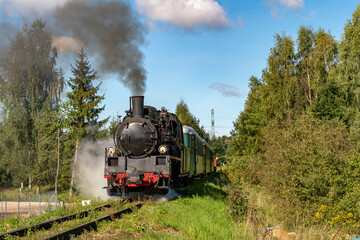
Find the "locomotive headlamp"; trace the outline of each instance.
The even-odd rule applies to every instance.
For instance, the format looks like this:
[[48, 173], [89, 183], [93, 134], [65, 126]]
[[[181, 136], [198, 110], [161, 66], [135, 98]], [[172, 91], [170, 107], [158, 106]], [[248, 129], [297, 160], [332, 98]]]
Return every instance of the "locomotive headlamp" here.
[[166, 145], [160, 145], [158, 149], [161, 154], [162, 154], [166, 153], [168, 149]]
[[111, 156], [113, 156], [115, 151], [116, 150], [112, 147], [108, 147], [107, 152], [108, 150], [108, 155]]

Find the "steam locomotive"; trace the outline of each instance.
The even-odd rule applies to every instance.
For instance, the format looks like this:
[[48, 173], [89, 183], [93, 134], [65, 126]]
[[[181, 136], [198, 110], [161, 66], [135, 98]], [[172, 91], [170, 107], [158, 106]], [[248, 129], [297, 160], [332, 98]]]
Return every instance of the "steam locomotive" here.
[[183, 126], [181, 122], [175, 114], [168, 112], [163, 106], [160, 111], [151, 106], [144, 106], [144, 96], [132, 96], [130, 99], [130, 110], [126, 111], [126, 116], [118, 124], [115, 130], [114, 137], [114, 142], [115, 146], [105, 148], [105, 160], [104, 177], [107, 178], [107, 191], [108, 195], [128, 196], [132, 193], [138, 193], [151, 194], [155, 193], [164, 194], [168, 192], [170, 186], [176, 187], [184, 184], [191, 179], [197, 177], [216, 172], [216, 162], [215, 157], [209, 145], [189, 126]]

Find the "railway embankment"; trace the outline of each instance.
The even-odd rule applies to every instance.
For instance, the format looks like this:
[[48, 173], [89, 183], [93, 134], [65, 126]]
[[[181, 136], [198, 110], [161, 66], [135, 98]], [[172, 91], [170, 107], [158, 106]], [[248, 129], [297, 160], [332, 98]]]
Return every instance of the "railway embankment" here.
[[113, 207], [89, 212], [87, 216], [75, 218], [62, 223], [55, 223], [49, 229], [36, 230], [30, 229], [21, 237], [12, 237], [12, 239], [43, 239], [70, 230], [75, 229], [80, 225], [95, 221], [93, 226], [75, 235], [71, 239], [250, 239], [333, 239], [342, 239], [350, 236], [343, 229], [324, 227], [315, 224], [311, 226], [298, 224], [296, 228], [291, 228], [284, 224], [283, 218], [273, 198], [260, 186], [244, 186], [243, 192], [246, 196], [246, 213], [241, 216], [234, 217], [231, 205], [233, 200], [229, 199], [229, 187], [221, 172], [215, 175], [193, 182], [185, 187], [175, 189], [180, 196], [174, 200], [160, 202], [152, 200], [145, 201], [142, 207], [134, 209], [134, 211], [124, 214], [119, 218], [110, 218], [104, 221], [96, 221], [111, 214], [127, 207], [129, 203], [125, 203], [118, 200], [103, 201], [94, 199], [89, 206], [82, 206], [80, 199], [77, 203], [67, 204], [65, 208], [61, 208], [48, 212], [41, 216], [24, 219], [13, 218], [0, 222], [1, 233], [29, 226], [48, 220], [84, 211], [109, 202]]

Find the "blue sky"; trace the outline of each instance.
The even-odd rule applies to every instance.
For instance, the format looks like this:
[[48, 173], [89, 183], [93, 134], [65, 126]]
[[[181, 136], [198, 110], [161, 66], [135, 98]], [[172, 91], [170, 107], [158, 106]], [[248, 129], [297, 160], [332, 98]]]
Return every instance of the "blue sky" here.
[[[353, 0], [337, 1], [303, 1], [304, 7], [294, 8], [287, 8], [287, 4], [276, 4], [276, 8], [280, 9], [279, 16], [274, 16], [271, 12], [274, 5], [270, 6], [263, 1], [245, 1], [223, 0], [217, 2], [223, 7], [227, 18], [235, 25], [223, 30], [205, 30], [201, 29], [194, 33], [188, 32], [175, 27], [150, 31], [147, 38], [149, 43], [144, 52], [146, 57], [145, 66], [148, 72], [147, 89], [145, 95], [146, 103], [152, 104], [158, 107], [164, 105], [173, 112], [177, 104], [182, 97], [194, 115], [199, 118], [201, 123], [209, 132], [211, 124], [211, 109], [215, 109], [215, 125], [216, 133], [220, 135], [229, 133], [233, 126], [232, 123], [243, 109], [248, 91], [248, 80], [251, 75], [260, 77], [270, 50], [274, 43], [273, 36], [277, 33], [285, 32], [296, 39], [298, 29], [300, 25], [311, 25], [316, 29], [320, 27], [330, 31], [340, 41], [343, 27], [357, 6], [358, 2]], [[218, 91], [209, 87], [216, 82], [234, 86], [240, 94], [240, 97], [224, 96]], [[242, 20], [242, 25], [238, 24], [239, 15]], [[162, 88], [165, 92], [159, 92]]]
[[[146, 44], [141, 47], [145, 57], [144, 64], [147, 74], [145, 97], [145, 104], [154, 106], [159, 109], [163, 106], [174, 112], [178, 102], [183, 98], [194, 115], [200, 119], [200, 123], [209, 131], [211, 126], [211, 109], [215, 109], [215, 126], [217, 135], [228, 134], [233, 127], [232, 123], [243, 109], [248, 91], [248, 79], [253, 75], [260, 77], [270, 50], [274, 43], [273, 38], [275, 34], [284, 32], [296, 40], [297, 31], [300, 25], [313, 26], [314, 30], [320, 27], [331, 32], [337, 40], [341, 40], [341, 36], [346, 22], [355, 10], [359, 2], [354, 0], [345, 0], [341, 1], [329, 0], [310, 1], [306, 0], [271, 0], [267, 1], [211, 0], [134, 0], [129, 2], [134, 11], [138, 12], [140, 20], [149, 27], [146, 37]], [[119, 114], [124, 116], [124, 111], [128, 109], [128, 99], [131, 93], [121, 82], [112, 77], [102, 77], [103, 82], [101, 91], [105, 94], [106, 109], [103, 113], [102, 117]], [[67, 0], [54, 0], [49, 3], [43, 0], [0, 0], [0, 5], [3, 10], [29, 16], [29, 12], [25, 8], [35, 8], [37, 13], [53, 8], [57, 4], [62, 4]], [[11, 21], [12, 14], [2, 15], [2, 21]], [[230, 90], [230, 96], [226, 96], [219, 90], [222, 86], [224, 90]], [[36, 17], [35, 11], [31, 13], [29, 17]]]

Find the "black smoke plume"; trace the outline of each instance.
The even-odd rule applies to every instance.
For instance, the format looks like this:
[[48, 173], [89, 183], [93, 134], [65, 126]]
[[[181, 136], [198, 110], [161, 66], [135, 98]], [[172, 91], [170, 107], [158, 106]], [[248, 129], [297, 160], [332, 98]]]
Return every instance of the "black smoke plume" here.
[[69, 0], [62, 6], [55, 9], [51, 16], [50, 24], [55, 35], [69, 37], [76, 39], [80, 39], [84, 44], [86, 51], [97, 57], [98, 68], [102, 74], [111, 73], [116, 74], [123, 83], [131, 89], [133, 95], [143, 95], [145, 88], [146, 72], [143, 66], [143, 54], [140, 48], [145, 43], [144, 36], [147, 30], [140, 22], [138, 17], [127, 3], [121, 0], [112, 0], [108, 1], [102, 0]]

